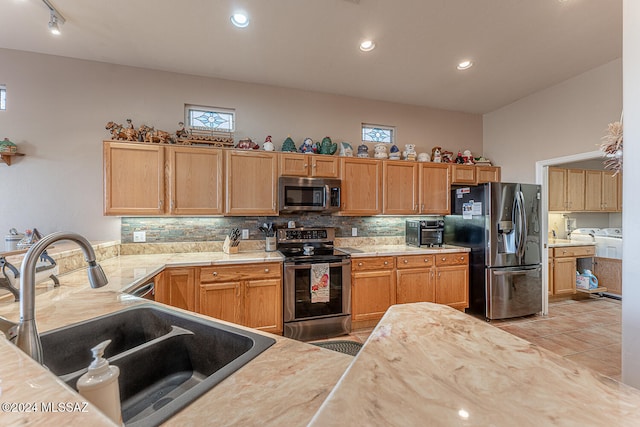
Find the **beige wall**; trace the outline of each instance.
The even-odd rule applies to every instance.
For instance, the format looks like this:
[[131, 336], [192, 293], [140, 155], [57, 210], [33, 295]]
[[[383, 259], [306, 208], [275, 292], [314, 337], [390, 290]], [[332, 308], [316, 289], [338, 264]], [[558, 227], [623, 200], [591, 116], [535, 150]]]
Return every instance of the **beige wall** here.
[[618, 59], [527, 97], [484, 116], [483, 120], [484, 128], [484, 152], [494, 163], [502, 167], [502, 181], [535, 183], [535, 165], [537, 161], [598, 150], [609, 123], [620, 119], [622, 108], [622, 60]]
[[278, 149], [288, 134], [299, 144], [305, 136], [318, 140], [329, 134], [335, 142], [348, 141], [357, 146], [360, 140], [360, 124], [364, 122], [396, 126], [399, 146], [415, 142], [419, 151], [430, 151], [435, 144], [452, 151], [469, 148], [475, 153], [482, 153], [482, 116], [333, 95], [170, 73], [10, 50], [0, 49], [0, 83], [7, 85], [7, 111], [0, 112], [0, 138], [10, 137], [26, 155], [10, 167], [0, 165], [3, 200], [0, 206], [0, 235], [4, 235], [11, 226], [21, 230], [34, 227], [45, 233], [66, 229], [80, 232], [92, 239], [119, 239], [119, 219], [102, 217], [102, 162], [101, 141], [109, 136], [104, 127], [108, 120], [121, 122], [130, 117], [136, 126], [145, 123], [173, 132], [181, 119], [185, 103], [235, 108], [237, 112], [237, 138], [248, 136], [261, 143], [269, 133]]
[[638, 286], [638, 260], [640, 256], [640, 230], [636, 213], [640, 207], [640, 201], [637, 196], [640, 183], [640, 167], [631, 167], [640, 154], [640, 28], [637, 24], [640, 20], [640, 3], [636, 0], [623, 0], [623, 45], [624, 67], [624, 153], [625, 159], [623, 189], [624, 210], [622, 223], [624, 231], [623, 248], [624, 257], [623, 262], [622, 340], [622, 381], [630, 385], [640, 389], [640, 286]]

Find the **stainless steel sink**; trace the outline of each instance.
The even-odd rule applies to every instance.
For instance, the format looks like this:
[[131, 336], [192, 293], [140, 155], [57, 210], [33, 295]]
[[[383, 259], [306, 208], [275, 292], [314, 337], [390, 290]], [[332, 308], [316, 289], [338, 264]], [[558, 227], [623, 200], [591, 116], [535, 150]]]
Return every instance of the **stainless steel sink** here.
[[123, 420], [127, 426], [158, 425], [182, 409], [275, 343], [274, 339], [220, 323], [149, 304], [144, 304], [41, 334], [45, 365], [75, 390], [77, 381], [91, 361], [90, 348], [107, 339], [113, 340], [104, 354], [110, 363], [120, 368], [119, 382], [122, 405]]

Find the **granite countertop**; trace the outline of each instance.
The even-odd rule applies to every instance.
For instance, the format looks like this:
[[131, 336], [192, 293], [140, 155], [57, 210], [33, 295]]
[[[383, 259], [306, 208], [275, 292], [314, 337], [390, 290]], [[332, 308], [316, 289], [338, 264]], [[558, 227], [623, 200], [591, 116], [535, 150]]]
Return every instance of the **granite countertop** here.
[[427, 247], [420, 248], [406, 245], [362, 245], [364, 246], [348, 247], [338, 247], [338, 249], [351, 255], [352, 258], [359, 257], [384, 256], [392, 256], [413, 255], [446, 253], [465, 252], [470, 252], [469, 248], [451, 245], [444, 245], [440, 247], [427, 248]]
[[548, 243], [548, 247], [552, 248], [555, 247], [580, 246], [595, 246], [595, 242], [579, 241], [564, 239], [549, 239]]
[[[196, 425], [205, 422], [214, 425], [280, 425], [305, 426], [353, 359], [344, 354], [274, 335], [263, 333], [276, 339], [275, 344], [165, 423], [167, 425]], [[85, 268], [59, 276], [60, 286], [56, 288], [49, 287], [36, 296], [36, 316], [39, 333], [122, 309], [131, 305], [150, 302], [120, 292], [134, 284], [147, 279], [168, 266], [203, 265], [232, 262], [281, 261], [281, 255], [259, 251], [234, 254], [210, 253], [136, 255], [120, 256], [100, 262], [109, 280], [109, 285], [98, 289], [89, 288]], [[81, 403], [86, 400], [0, 335], [0, 356], [1, 402], [25, 403], [30, 402], [72, 402]], [[76, 413], [11, 412], [0, 415], [3, 425], [114, 425], [90, 404], [85, 412]], [[19, 320], [19, 303], [1, 301], [0, 315], [12, 321]]]
[[362, 349], [311, 422], [312, 426], [338, 426], [357, 425], [380, 426], [461, 426], [465, 425], [488, 426], [595, 426], [640, 426], [640, 391], [608, 378], [477, 319], [446, 306], [426, 302], [392, 306], [379, 323]]
[[[164, 425], [259, 425], [263, 426], [422, 425], [632, 425], [640, 425], [640, 391], [617, 382], [450, 307], [427, 303], [392, 305], [355, 358], [336, 352], [275, 335], [265, 334], [277, 340], [275, 344], [169, 420]], [[226, 262], [280, 261], [280, 254], [257, 251], [228, 255], [217, 253], [165, 254], [117, 256], [100, 262], [111, 283], [100, 289], [89, 289], [85, 268], [59, 276], [61, 286], [36, 295], [37, 328], [42, 332], [148, 301], [133, 297], [120, 291], [156, 274], [166, 266], [205, 265]], [[83, 398], [0, 336], [0, 371], [2, 402], [18, 403], [37, 402], [84, 402]], [[86, 412], [11, 412], [2, 414], [2, 425], [114, 425], [95, 408], [89, 406]], [[14, 321], [19, 319], [19, 303], [0, 301], [0, 315]], [[380, 254], [407, 254], [393, 245]], [[430, 249], [407, 248], [420, 254]]]

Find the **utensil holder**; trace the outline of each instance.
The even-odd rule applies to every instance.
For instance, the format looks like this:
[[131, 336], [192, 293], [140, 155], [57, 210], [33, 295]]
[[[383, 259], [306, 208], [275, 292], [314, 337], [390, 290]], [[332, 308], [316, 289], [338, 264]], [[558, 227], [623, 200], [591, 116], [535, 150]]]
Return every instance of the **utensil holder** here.
[[276, 237], [274, 236], [269, 236], [265, 238], [265, 251], [270, 252], [276, 251], [277, 250], [277, 246]]
[[222, 248], [224, 253], [229, 254], [237, 254], [239, 249], [238, 246], [233, 246], [232, 247], [230, 238], [227, 236], [224, 241], [223, 246]]

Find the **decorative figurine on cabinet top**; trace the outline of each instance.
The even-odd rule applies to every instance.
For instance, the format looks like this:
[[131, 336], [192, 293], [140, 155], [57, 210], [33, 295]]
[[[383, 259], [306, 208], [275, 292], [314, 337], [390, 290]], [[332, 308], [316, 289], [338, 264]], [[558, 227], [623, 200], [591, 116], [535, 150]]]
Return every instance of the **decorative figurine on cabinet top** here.
[[374, 158], [383, 159], [389, 158], [388, 157], [386, 144], [382, 143], [381, 143], [374, 145]]
[[455, 163], [458, 164], [463, 164], [465, 163], [465, 159], [464, 161], [461, 151], [459, 150], [457, 155], [455, 159]]
[[330, 137], [328, 136], [327, 136], [322, 139], [322, 141], [319, 146], [318, 151], [319, 154], [332, 155], [337, 151], [337, 144], [332, 142]]
[[454, 159], [453, 152], [444, 150], [441, 152], [442, 162], [445, 163], [453, 163], [454, 161]]
[[398, 145], [393, 144], [390, 149], [389, 159], [395, 160], [399, 160], [401, 155], [398, 147], [396, 146]]
[[441, 147], [437, 146], [436, 146], [432, 148], [432, 153], [431, 158], [432, 156], [432, 161], [436, 163], [440, 163], [442, 162], [441, 151]]
[[288, 136], [284, 141], [282, 146], [281, 151], [286, 152], [297, 152], [297, 150], [294, 142], [290, 136]]
[[266, 151], [274, 151], [275, 149], [275, 147], [273, 143], [272, 144], [272, 139], [271, 135], [270, 135], [266, 137], [265, 140], [263, 144], [263, 149]]
[[353, 148], [351, 144], [343, 141], [340, 145], [340, 156], [347, 157], [353, 157]]
[[368, 146], [364, 143], [358, 146], [357, 157], [362, 158], [368, 158], [369, 156], [368, 151], [368, 147]]
[[405, 149], [403, 152], [403, 156], [405, 160], [414, 161], [416, 160], [417, 154], [415, 150], [415, 144], [407, 144], [405, 145]]
[[252, 141], [251, 138], [244, 138], [246, 139], [241, 139], [235, 147], [235, 148], [240, 149], [260, 149], [259, 145]]
[[463, 157], [462, 155], [465, 164], [472, 165], [474, 164], [474, 158], [470, 150], [465, 150], [463, 153]]
[[430, 157], [428, 153], [423, 152], [418, 154], [417, 159], [418, 162], [430, 162]]
[[314, 154], [317, 150], [316, 144], [315, 144], [311, 138], [305, 138], [299, 149], [299, 152], [309, 154]]

